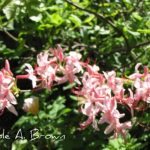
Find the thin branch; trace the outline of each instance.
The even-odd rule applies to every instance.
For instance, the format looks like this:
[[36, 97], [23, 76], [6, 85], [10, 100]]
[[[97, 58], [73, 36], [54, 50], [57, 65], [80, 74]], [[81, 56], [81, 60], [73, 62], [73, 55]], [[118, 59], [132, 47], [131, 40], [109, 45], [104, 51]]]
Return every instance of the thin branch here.
[[136, 48], [140, 48], [138, 47], [146, 46], [150, 44], [150, 41], [148, 41], [138, 44], [131, 49]]
[[[138, 48], [149, 45], [150, 43], [150, 41], [146, 41], [146, 42], [141, 43], [134, 46], [129, 49], [130, 51], [136, 48]], [[120, 48], [118, 49], [117, 49], [108, 53], [105, 53], [104, 56], [112, 55], [113, 53], [123, 51], [123, 52], [126, 51], [126, 48]]]
[[6, 35], [7, 35], [12, 39], [17, 42], [18, 42], [18, 39], [15, 37], [10, 33], [6, 30], [5, 29], [3, 30]]
[[[148, 41], [138, 44], [131, 48], [131, 50], [136, 49], [134, 48], [138, 48], [149, 45], [150, 43], [150, 41]], [[135, 65], [140, 57], [146, 52], [142, 52], [141, 54], [134, 59], [134, 64], [133, 62], [132, 66], [136, 66]], [[127, 62], [124, 66], [124, 70], [125, 68], [126, 67], [129, 65]], [[123, 67], [118, 68], [121, 69]], [[130, 65], [131, 65], [132, 64], [130, 64]]]
[[[134, 48], [138, 48], [143, 46], [146, 46], [150, 44], [150, 41], [147, 41], [147, 42], [139, 44]], [[142, 53], [137, 57], [136, 58], [137, 61], [143, 54], [144, 53], [146, 53], [144, 52]]]
[[89, 13], [94, 15], [98, 18], [99, 18], [104, 21], [112, 27], [113, 27], [115, 31], [119, 34], [121, 34], [124, 39], [126, 44], [127, 50], [130, 48], [128, 41], [122, 30], [121, 30], [118, 28], [116, 26], [112, 21], [105, 17], [101, 14], [88, 9], [84, 8], [69, 0], [65, 0], [66, 2], [75, 7], [81, 10]]
[[[69, 0], [65, 0], [66, 2], [81, 10], [84, 11], [85, 11], [94, 15], [100, 18], [106, 22], [114, 28], [116, 29], [116, 26], [109, 20], [105, 18], [102, 14], [98, 13], [95, 12], [88, 9], [83, 8], [80, 6], [74, 3]], [[119, 30], [118, 27], [117, 30]]]
[[[20, 41], [17, 39], [19, 38], [17, 38], [9, 32], [8, 31], [4, 29], [5, 30], [3, 30], [6, 35], [10, 37], [10, 38], [16, 42]], [[23, 46], [28, 49], [32, 50], [33, 52], [37, 51], [32, 47], [30, 47], [26, 44], [23, 45]]]
[[144, 0], [137, 0], [135, 7], [132, 7], [134, 8], [130, 10], [129, 15], [133, 13], [134, 11], [138, 10], [139, 12], [141, 11], [137, 9], [141, 9], [140, 5], [140, 3], [142, 7], [142, 4], [143, 6]]
[[19, 92], [24, 93], [33, 91], [31, 90], [20, 90]]

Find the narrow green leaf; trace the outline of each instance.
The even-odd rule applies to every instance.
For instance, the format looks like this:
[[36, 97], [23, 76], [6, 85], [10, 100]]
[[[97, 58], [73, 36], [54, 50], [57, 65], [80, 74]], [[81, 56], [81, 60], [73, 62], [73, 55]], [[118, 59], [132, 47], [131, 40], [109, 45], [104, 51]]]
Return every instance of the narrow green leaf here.
[[69, 18], [75, 25], [76, 27], [80, 27], [82, 23], [81, 19], [77, 16], [72, 14], [71, 15]]
[[150, 34], [150, 29], [138, 29], [137, 31], [141, 33]]

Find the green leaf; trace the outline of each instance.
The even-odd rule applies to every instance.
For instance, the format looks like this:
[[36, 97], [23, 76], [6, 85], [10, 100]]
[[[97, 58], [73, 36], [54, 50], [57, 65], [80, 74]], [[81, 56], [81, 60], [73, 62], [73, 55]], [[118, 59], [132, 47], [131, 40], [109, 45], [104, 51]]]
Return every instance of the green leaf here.
[[71, 14], [69, 18], [75, 25], [76, 27], [80, 27], [82, 23], [81, 19], [77, 16], [72, 14]]
[[68, 85], [63, 87], [63, 89], [64, 91], [70, 89], [72, 89], [75, 85], [75, 83], [71, 83], [73, 84], [68, 84]]
[[150, 34], [150, 29], [138, 29], [137, 31], [141, 33], [148, 34]]
[[11, 2], [13, 0], [4, 0], [4, 1], [0, 3], [0, 8], [1, 10]]
[[128, 33], [134, 36], [139, 36], [141, 34], [138, 32], [130, 30], [130, 27], [124, 27], [123, 30], [125, 33]]
[[57, 13], [55, 13], [51, 15], [51, 23], [52, 23], [57, 26], [61, 25], [63, 22], [63, 18]]
[[36, 16], [32, 16], [28, 17], [31, 18], [29, 19], [35, 22], [37, 22], [41, 21], [42, 17], [42, 14], [40, 14]]
[[16, 8], [16, 6], [14, 1], [10, 1], [12, 2], [10, 3], [3, 8], [2, 10], [8, 20], [15, 16]]
[[119, 143], [119, 139], [113, 139], [115, 140], [110, 140], [110, 146], [111, 144], [113, 148], [119, 150], [120, 144]]
[[65, 102], [65, 98], [60, 96], [59, 96], [57, 100], [55, 100], [53, 104], [48, 106], [47, 109], [49, 110], [49, 114], [50, 118], [56, 118], [60, 115], [62, 114], [60, 113], [65, 114], [61, 112], [64, 111], [65, 107], [64, 102]]
[[12, 150], [21, 150], [25, 149], [26, 145], [28, 145], [28, 141], [26, 140], [16, 140], [12, 145]]
[[89, 23], [93, 20], [95, 16], [93, 15], [91, 15], [85, 19], [84, 22], [85, 23]]
[[101, 35], [106, 35], [110, 34], [110, 30], [107, 30], [103, 28], [101, 28], [100, 27], [99, 32]]
[[132, 17], [136, 19], [137, 20], [141, 21], [142, 19], [142, 18], [139, 14], [138, 12], [134, 12], [133, 14], [132, 12]]
[[131, 31], [132, 30], [127, 30], [128, 32], [129, 33], [134, 36], [139, 36], [141, 34], [139, 32]]

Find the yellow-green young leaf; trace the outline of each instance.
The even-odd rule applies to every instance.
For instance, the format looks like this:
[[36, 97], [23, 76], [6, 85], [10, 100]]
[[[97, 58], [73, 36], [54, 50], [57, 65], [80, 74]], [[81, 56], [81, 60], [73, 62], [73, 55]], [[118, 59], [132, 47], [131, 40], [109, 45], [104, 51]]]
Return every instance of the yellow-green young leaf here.
[[137, 20], [141, 21], [142, 19], [142, 18], [139, 14], [138, 12], [134, 12], [133, 14], [132, 12], [132, 17], [136, 19]]
[[46, 9], [53, 11], [56, 11], [60, 9], [57, 5], [53, 5], [55, 6], [51, 6]]
[[134, 36], [139, 36], [140, 34], [140, 33], [135, 31], [131, 31], [129, 28], [125, 27], [124, 26], [123, 31], [126, 33], [128, 33]]
[[112, 4], [110, 3], [101, 3], [103, 4], [99, 4], [99, 6], [104, 7], [108, 7]]
[[93, 20], [95, 16], [93, 15], [91, 15], [85, 19], [84, 22], [85, 23], [89, 23]]
[[75, 25], [76, 27], [80, 27], [82, 23], [81, 20], [78, 16], [71, 14], [69, 18]]
[[78, 3], [80, 1], [78, 0], [72, 0], [72, 2]]
[[150, 29], [138, 29], [138, 32], [146, 34], [150, 34]]
[[117, 10], [113, 12], [112, 12], [110, 16], [114, 17], [115, 16], [121, 12]]
[[63, 18], [57, 13], [55, 13], [51, 15], [51, 21], [54, 25], [58, 26], [62, 24], [63, 22]]
[[146, 22], [146, 26], [149, 27], [150, 27], [150, 19]]

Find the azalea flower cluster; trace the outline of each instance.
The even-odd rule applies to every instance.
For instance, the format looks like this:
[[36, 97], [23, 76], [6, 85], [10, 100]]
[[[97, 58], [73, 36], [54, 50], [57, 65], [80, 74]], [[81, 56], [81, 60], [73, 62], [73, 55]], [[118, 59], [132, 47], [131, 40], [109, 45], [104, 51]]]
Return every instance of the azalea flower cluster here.
[[[81, 111], [84, 115], [88, 116], [88, 118], [85, 122], [81, 123], [81, 128], [83, 129], [87, 127], [88, 125], [92, 124], [93, 127], [97, 130], [99, 130], [98, 125], [99, 124], [107, 123], [108, 125], [104, 132], [106, 134], [108, 134], [114, 131], [114, 136], [117, 138], [118, 134], [122, 134], [124, 137], [126, 133], [126, 129], [132, 128], [131, 127], [131, 123], [130, 121], [122, 123], [120, 123], [120, 118], [124, 117], [126, 115], [120, 113], [117, 108], [117, 104], [122, 100], [118, 98], [122, 90], [124, 90], [123, 85], [123, 81], [121, 78], [117, 78], [115, 73], [114, 71], [106, 73], [107, 72], [103, 72], [103, 74], [102, 74], [98, 72], [99, 68], [98, 67], [94, 65], [95, 66], [86, 65], [86, 70], [83, 75], [82, 80], [83, 85], [81, 89], [74, 92], [79, 96], [83, 97], [81, 103], [83, 103], [82, 108], [81, 106]], [[97, 121], [96, 117], [100, 117], [98, 121]]]
[[[27, 75], [19, 75], [15, 78], [19, 79], [23, 79], [27, 78], [31, 80], [33, 88], [45, 88], [49, 90], [54, 86], [68, 82], [73, 83], [75, 82], [76, 87], [73, 88], [72, 91], [78, 98], [79, 102], [81, 105], [81, 113], [87, 116], [87, 120], [80, 124], [81, 129], [85, 129], [87, 126], [91, 125], [97, 130], [99, 130], [99, 125], [106, 123], [107, 126], [104, 132], [105, 134], [114, 133], [115, 138], [120, 134], [125, 137], [126, 131], [131, 128], [131, 121], [121, 122], [120, 119], [124, 117], [126, 113], [122, 113], [118, 110], [118, 106], [121, 105], [126, 107], [130, 110], [132, 117], [135, 110], [140, 110], [139, 103], [150, 103], [150, 74], [148, 68], [144, 66], [144, 72], [140, 74], [139, 68], [142, 64], [137, 64], [135, 68], [135, 73], [132, 74], [125, 78], [117, 77], [116, 73], [115, 71], [105, 72], [99, 72], [99, 67], [95, 65], [90, 65], [87, 63], [81, 61], [81, 54], [74, 51], [69, 52], [68, 54], [64, 54], [63, 50], [58, 44], [57, 48], [42, 52], [37, 55], [37, 64], [33, 67], [29, 64], [25, 64]], [[14, 95], [13, 97], [12, 88], [15, 84], [15, 80], [10, 70], [8, 61], [6, 61], [5, 67], [0, 73], [0, 95], [2, 107], [1, 111], [6, 107], [15, 114], [16, 112], [12, 104], [17, 104]], [[27, 111], [32, 110], [27, 101], [23, 108]], [[33, 105], [34, 104], [34, 113], [36, 114], [38, 109], [35, 109], [38, 104], [35, 105], [30, 99], [29, 102]], [[128, 85], [128, 88], [124, 88]]]
[[[75, 92], [80, 98], [82, 104], [81, 111], [82, 113], [88, 117], [88, 118], [85, 122], [81, 123], [81, 128], [83, 129], [92, 124], [93, 127], [97, 130], [99, 129], [97, 124], [100, 124], [107, 123], [108, 125], [103, 133], [108, 134], [114, 131], [114, 137], [117, 137], [120, 133], [124, 138], [126, 134], [126, 129], [130, 129], [131, 127], [131, 121], [124, 122], [122, 123], [120, 122], [120, 118], [124, 117], [126, 115], [123, 113], [119, 113], [117, 105], [127, 106], [130, 110], [132, 117], [134, 114], [134, 110], [138, 110], [143, 109], [139, 107], [140, 102], [141, 103], [146, 103], [146, 104], [150, 102], [150, 74], [148, 69], [145, 65], [144, 69], [144, 73], [140, 73], [138, 69], [141, 65], [142, 64], [137, 64], [135, 68], [135, 73], [131, 74], [128, 78], [120, 78], [116, 76], [116, 72], [114, 71], [100, 73], [98, 72], [99, 70], [98, 66], [91, 66], [87, 64], [83, 66], [87, 69], [86, 70], [82, 77], [82, 86], [77, 90]], [[129, 88], [125, 88], [125, 85], [130, 85]]]
[[[129, 92], [131, 93], [130, 96], [133, 100], [134, 97], [134, 100], [130, 105], [133, 107], [137, 105], [141, 100], [147, 103], [150, 103], [150, 75], [148, 67], [144, 66], [144, 70], [143, 73], [140, 73], [139, 71], [139, 67], [143, 64], [139, 63], [138, 63], [135, 68], [135, 73], [129, 76], [129, 80], [130, 78], [133, 82], [133, 84], [136, 90], [135, 91], [135, 92], [134, 96], [132, 91]], [[136, 108], [139, 109], [141, 108]]]
[[57, 85], [64, 83], [68, 81], [71, 83], [75, 82], [80, 83], [76, 74], [80, 73], [82, 71], [82, 67], [80, 62], [81, 56], [81, 55], [75, 52], [69, 52], [69, 53], [66, 57], [63, 53], [63, 49], [58, 45], [57, 49], [51, 49], [48, 51], [43, 52], [37, 55], [37, 64], [34, 68], [29, 64], [25, 64], [26, 68], [27, 66], [26, 72], [29, 74], [25, 75], [18, 75], [17, 78], [23, 78], [21, 79], [27, 78], [31, 80], [32, 80], [32, 84], [33, 88], [44, 88], [51, 89], [51, 88], [54, 84]]
[[5, 63], [5, 67], [0, 70], [0, 109], [1, 115], [6, 107], [10, 112], [11, 112], [16, 115], [17, 115], [17, 112], [14, 106], [12, 106], [17, 104], [17, 102], [15, 96], [14, 97], [15, 91], [13, 89], [16, 87], [15, 82], [15, 78], [14, 78], [12, 73], [10, 69], [10, 66], [8, 60], [6, 60]]

